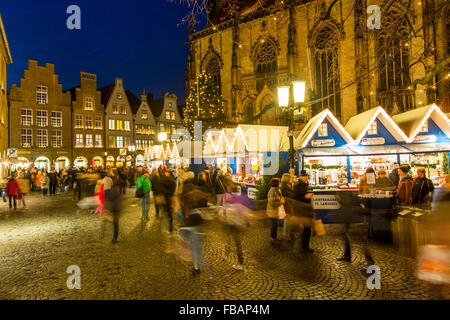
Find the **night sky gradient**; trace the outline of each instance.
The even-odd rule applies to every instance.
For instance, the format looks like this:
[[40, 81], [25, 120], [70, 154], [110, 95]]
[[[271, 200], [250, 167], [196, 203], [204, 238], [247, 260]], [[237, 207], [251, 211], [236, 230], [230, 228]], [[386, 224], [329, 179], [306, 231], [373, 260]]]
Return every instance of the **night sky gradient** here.
[[[188, 39], [188, 25], [179, 25], [189, 8], [180, 4], [178, 0], [171, 3], [165, 0], [1, 0], [0, 10], [4, 23], [14, 63], [8, 66], [8, 90], [12, 83], [20, 84], [20, 79], [28, 65], [27, 59], [38, 60], [39, 66], [49, 62], [55, 64], [55, 71], [64, 90], [79, 85], [79, 72], [83, 71], [98, 74], [98, 88], [113, 83], [116, 77], [123, 77], [125, 88], [131, 90], [139, 97], [143, 89], [154, 94], [156, 99], [161, 97], [166, 92], [175, 93], [179, 98], [179, 104], [184, 104], [185, 87], [184, 76], [188, 47], [185, 43]], [[81, 8], [81, 30], [69, 30], [65, 25], [69, 16], [66, 12], [68, 6], [75, 4]]]

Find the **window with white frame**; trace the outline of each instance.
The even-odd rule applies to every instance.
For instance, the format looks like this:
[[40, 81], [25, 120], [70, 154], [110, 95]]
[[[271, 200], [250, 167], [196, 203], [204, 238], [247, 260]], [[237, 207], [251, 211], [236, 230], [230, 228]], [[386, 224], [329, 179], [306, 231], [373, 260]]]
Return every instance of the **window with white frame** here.
[[121, 105], [120, 108], [120, 113], [122, 114], [126, 114], [126, 109], [124, 105]]
[[61, 148], [62, 146], [62, 130], [52, 130], [52, 147], [55, 148]]
[[21, 109], [21, 125], [26, 126], [30, 126], [33, 124], [32, 109]]
[[124, 137], [122, 136], [116, 136], [116, 148], [123, 148], [124, 146]]
[[27, 148], [33, 147], [32, 146], [32, 129], [21, 129], [21, 143], [22, 147]]
[[167, 111], [166, 114], [166, 118], [165, 116], [166, 120], [170, 120], [171, 118], [171, 113]]
[[46, 110], [37, 110], [36, 113], [36, 122], [37, 126], [43, 127], [48, 126], [48, 114]]
[[368, 135], [377, 135], [377, 121], [374, 121], [370, 126], [369, 130], [368, 131]]
[[85, 97], [85, 110], [94, 110], [94, 102], [92, 97]]
[[109, 130], [115, 130], [115, 121], [114, 119], [110, 119], [109, 122]]
[[56, 111], [52, 111], [51, 114], [51, 123], [53, 127], [62, 127], [62, 112]]
[[81, 115], [76, 115], [75, 128], [78, 129], [82, 129], [83, 127], [83, 116]]
[[37, 129], [36, 142], [37, 147], [40, 148], [47, 148], [48, 146], [48, 133], [46, 129]]
[[76, 147], [79, 148], [83, 147], [84, 145], [83, 138], [83, 134], [76, 134]]
[[86, 141], [85, 146], [88, 148], [92, 148], [93, 146], [93, 135], [91, 134], [86, 134]]
[[321, 137], [327, 137], [328, 135], [328, 127], [327, 123], [323, 123], [321, 124], [320, 125], [318, 131], [318, 136]]
[[171, 120], [176, 120], [176, 116], [175, 112], [171, 112]]
[[86, 115], [85, 120], [85, 128], [88, 129], [93, 129], [93, 117], [89, 115]]
[[101, 129], [103, 128], [102, 123], [102, 116], [96, 116], [95, 119], [95, 129]]
[[424, 122], [423, 126], [422, 126], [420, 131], [421, 133], [425, 133], [429, 131], [428, 124], [428, 120]]
[[102, 136], [100, 135], [95, 135], [95, 147], [98, 148], [102, 147]]
[[124, 130], [126, 131], [130, 131], [130, 121], [124, 121]]
[[113, 113], [116, 114], [118, 114], [119, 113], [118, 106], [117, 104], [113, 104], [112, 109], [113, 109]]
[[36, 91], [36, 98], [37, 104], [47, 104], [48, 102], [48, 88], [45, 86], [37, 86]]

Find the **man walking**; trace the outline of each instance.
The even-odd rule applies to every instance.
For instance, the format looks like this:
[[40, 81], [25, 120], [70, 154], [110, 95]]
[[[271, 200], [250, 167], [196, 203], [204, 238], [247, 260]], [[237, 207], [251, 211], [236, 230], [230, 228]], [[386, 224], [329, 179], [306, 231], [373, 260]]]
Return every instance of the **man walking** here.
[[144, 221], [148, 220], [148, 214], [150, 206], [150, 199], [151, 183], [149, 177], [149, 172], [145, 170], [143, 172], [137, 181], [135, 186], [137, 191], [138, 190], [142, 187], [143, 195], [140, 199], [141, 203], [142, 214], [141, 218], [143, 222]]
[[172, 198], [174, 195], [176, 187], [176, 183], [173, 176], [170, 171], [166, 170], [161, 178], [160, 185], [161, 187], [160, 192], [164, 199], [163, 207], [165, 212], [167, 213], [169, 221], [169, 232], [172, 232], [173, 228], [173, 211], [171, 202]]

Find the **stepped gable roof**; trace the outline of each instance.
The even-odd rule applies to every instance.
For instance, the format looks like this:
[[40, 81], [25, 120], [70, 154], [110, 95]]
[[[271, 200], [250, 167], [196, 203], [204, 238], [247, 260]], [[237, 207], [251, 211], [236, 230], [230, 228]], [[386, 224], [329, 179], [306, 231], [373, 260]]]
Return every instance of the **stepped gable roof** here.
[[159, 118], [162, 113], [164, 108], [164, 98], [161, 99], [153, 100], [152, 100], [148, 102], [151, 110], [154, 116], [155, 117], [157, 118], [158, 116]]
[[76, 86], [72, 88], [65, 90], [64, 93], [69, 92], [71, 93], [71, 101], [75, 101], [76, 99], [76, 89], [81, 87], [80, 86], [79, 84], [78, 86]]
[[137, 113], [139, 109], [141, 104], [141, 100], [134, 95], [130, 90], [126, 90], [126, 94], [132, 110], [133, 114], [135, 114]]
[[106, 107], [107, 104], [113, 92], [115, 85], [114, 83], [100, 89], [101, 93], [101, 103]]

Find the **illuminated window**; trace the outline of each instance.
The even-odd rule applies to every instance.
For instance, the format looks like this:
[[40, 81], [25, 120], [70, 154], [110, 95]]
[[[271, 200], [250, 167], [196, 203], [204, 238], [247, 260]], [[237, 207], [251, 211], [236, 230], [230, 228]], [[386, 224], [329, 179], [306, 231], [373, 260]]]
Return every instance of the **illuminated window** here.
[[115, 130], [115, 120], [111, 119], [109, 121], [109, 130]]
[[86, 137], [86, 147], [88, 148], [92, 148], [93, 146], [93, 135], [91, 134], [87, 134]]
[[62, 146], [62, 130], [52, 130], [52, 147], [55, 148], [61, 148]]
[[102, 147], [102, 136], [100, 135], [95, 135], [95, 147], [100, 148], [98, 147]]
[[85, 121], [85, 128], [88, 129], [93, 129], [93, 117], [91, 116], [86, 116]]
[[48, 102], [48, 88], [45, 86], [37, 86], [36, 94], [36, 98], [37, 104], [47, 104]]
[[113, 109], [113, 113], [116, 114], [118, 114], [119, 113], [118, 106], [117, 104], [113, 104], [112, 109]]
[[32, 109], [22, 109], [21, 112], [21, 125], [27, 126], [31, 126], [33, 124]]
[[120, 108], [120, 113], [122, 114], [126, 114], [126, 109], [124, 105], [121, 105]]
[[142, 111], [141, 118], [141, 119], [146, 120], [148, 119], [148, 114], [145, 110], [143, 113]]
[[121, 120], [117, 120], [116, 123], [116, 130], [123, 130], [123, 121]]
[[377, 123], [375, 120], [371, 125], [368, 131], [368, 135], [377, 135]]
[[130, 131], [130, 121], [124, 121], [124, 130], [126, 131]]
[[48, 121], [47, 112], [46, 110], [37, 110], [36, 115], [37, 120], [36, 122], [37, 126], [44, 127], [48, 125]]
[[36, 144], [38, 148], [47, 148], [48, 146], [48, 141], [47, 130], [43, 129], [38, 129], [37, 132], [37, 139]]
[[122, 136], [116, 136], [116, 147], [119, 148], [123, 148], [124, 146], [124, 137]]
[[95, 119], [95, 129], [101, 129], [103, 128], [102, 123], [102, 117], [100, 116], [96, 116]]
[[83, 141], [83, 134], [76, 134], [76, 147], [79, 148], [84, 146]]
[[51, 125], [54, 127], [62, 127], [62, 112], [56, 111], [52, 111], [51, 114]]
[[86, 97], [85, 100], [85, 110], [94, 110], [94, 102], [92, 98], [90, 97]]
[[320, 137], [324, 137], [328, 136], [328, 132], [327, 123], [322, 123], [319, 127], [318, 132], [318, 136]]
[[80, 129], [83, 128], [83, 116], [81, 115], [76, 115], [76, 120], [75, 127], [76, 129]]
[[176, 120], [176, 117], [175, 112], [171, 112], [171, 120]]
[[32, 147], [32, 129], [22, 129], [21, 132], [21, 146], [27, 148]]
[[166, 112], [166, 118], [165, 116], [166, 120], [170, 120], [171, 118], [171, 113], [170, 112]]

